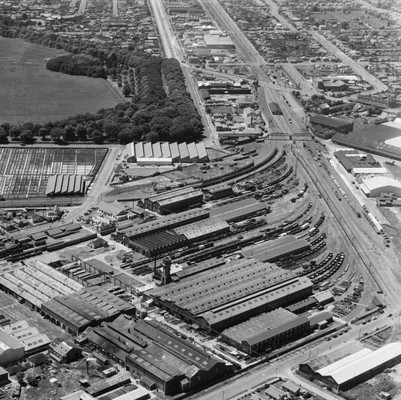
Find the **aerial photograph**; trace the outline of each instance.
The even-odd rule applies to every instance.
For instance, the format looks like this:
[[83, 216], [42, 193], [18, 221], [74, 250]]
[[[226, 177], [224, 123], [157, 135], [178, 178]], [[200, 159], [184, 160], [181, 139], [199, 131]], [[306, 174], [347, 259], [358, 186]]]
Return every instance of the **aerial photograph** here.
[[0, 0], [0, 400], [401, 400], [401, 0]]

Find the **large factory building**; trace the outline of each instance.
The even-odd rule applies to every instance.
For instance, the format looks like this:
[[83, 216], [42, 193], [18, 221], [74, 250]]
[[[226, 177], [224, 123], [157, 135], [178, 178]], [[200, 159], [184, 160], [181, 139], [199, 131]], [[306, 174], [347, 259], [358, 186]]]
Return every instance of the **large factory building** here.
[[237, 260], [226, 264], [206, 262], [192, 266], [188, 270], [195, 269], [193, 274], [180, 275], [180, 281], [171, 283], [147, 292], [148, 296], [152, 297], [157, 305], [182, 319], [197, 325], [209, 333], [221, 332], [225, 329], [242, 322], [261, 313], [270, 311], [279, 307], [283, 307], [304, 299], [312, 293], [312, 283], [308, 278], [295, 276], [292, 272], [287, 271], [270, 264], [251, 259], [251, 260]]
[[233, 366], [215, 358], [201, 349], [165, 329], [156, 322], [141, 320], [136, 321], [121, 316], [112, 323], [102, 323], [102, 326], [91, 329], [88, 337], [89, 341], [99, 347], [111, 357], [118, 360], [130, 371], [140, 375], [142, 384], [151, 389], [158, 389], [168, 396], [183, 392], [187, 392], [229, 375], [233, 372]]

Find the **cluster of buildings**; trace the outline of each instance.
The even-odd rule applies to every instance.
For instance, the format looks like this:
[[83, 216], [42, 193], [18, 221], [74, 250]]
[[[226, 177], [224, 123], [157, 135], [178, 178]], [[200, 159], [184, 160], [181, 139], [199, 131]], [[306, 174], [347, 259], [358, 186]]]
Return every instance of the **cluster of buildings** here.
[[139, 165], [170, 165], [177, 162], [186, 163], [190, 163], [205, 162], [209, 161], [207, 151], [203, 142], [179, 143], [158, 142], [154, 143], [148, 142], [133, 142], [126, 145], [127, 162], [132, 163], [136, 163]]
[[5, 325], [0, 327], [0, 367], [15, 363], [29, 356], [47, 349], [51, 341], [47, 335], [39, 332], [37, 328], [29, 326], [26, 321], [22, 320]]
[[40, 1], [24, 2], [10, 2], [4, 1], [0, 2], [0, 6], [4, 15], [11, 15], [15, 17], [27, 15], [33, 24], [32, 29], [39, 31], [52, 32], [63, 37], [72, 39], [94, 39], [98, 42], [117, 45], [123, 48], [135, 44], [135, 48], [156, 55], [160, 55], [159, 40], [146, 0], [126, 0], [118, 1], [117, 7], [113, 7], [113, 2], [88, 0], [80, 2], [48, 2], [44, 3]]
[[93, 281], [91, 286], [86, 282], [87, 287], [40, 261], [36, 260], [25, 265], [11, 267], [7, 266], [3, 267], [0, 272], [0, 289], [14, 296], [21, 302], [27, 303], [33, 309], [74, 335], [78, 334], [90, 326], [97, 325], [104, 320], [111, 320], [122, 314], [131, 314], [135, 312], [135, 307], [118, 296], [126, 293], [122, 288], [111, 283], [112, 279], [106, 279], [106, 273], [96, 273], [99, 279], [96, 285]]
[[[312, 294], [312, 283], [308, 278], [298, 277], [292, 273], [270, 264], [263, 263], [254, 259], [244, 259], [227, 263], [218, 259], [214, 261], [206, 261], [187, 268], [179, 275], [179, 281], [170, 283], [145, 293], [145, 295], [151, 297], [159, 307], [191, 324], [195, 324], [210, 334], [217, 334], [232, 326], [246, 321], [259, 314], [292, 304], [305, 298]], [[259, 348], [264, 345], [258, 343]]]
[[210, 355], [200, 348], [169, 331], [155, 321], [139, 320], [135, 321], [122, 316], [110, 323], [104, 323], [98, 327], [91, 329], [88, 337], [89, 341], [101, 349], [114, 359], [116, 359], [124, 365], [126, 370], [140, 376], [142, 385], [150, 389], [158, 389], [167, 395], [172, 395], [184, 392], [189, 392], [197, 388], [230, 375], [233, 371], [233, 366], [220, 359]]
[[269, 7], [263, 3], [251, 2], [247, 0], [237, 1], [226, 0], [221, 3], [229, 14], [236, 22], [240, 30], [247, 33], [245, 34], [261, 55], [265, 57], [267, 62], [296, 62], [304, 60], [310, 57], [325, 56], [328, 52], [306, 34], [292, 31], [282, 23], [271, 15]]
[[[163, 217], [126, 229], [120, 229], [116, 234], [116, 239], [132, 249], [149, 257], [153, 257], [186, 246], [191, 243], [213, 238], [228, 233], [230, 229], [229, 223], [268, 212], [268, 207], [266, 203], [257, 201], [253, 198], [240, 201], [211, 209], [196, 208]], [[144, 200], [145, 204], [149, 209], [163, 213], [166, 209], [179, 208], [186, 208], [190, 205], [198, 204], [203, 196], [202, 192], [189, 188], [185, 188], [172, 191], [167, 194], [156, 195]]]

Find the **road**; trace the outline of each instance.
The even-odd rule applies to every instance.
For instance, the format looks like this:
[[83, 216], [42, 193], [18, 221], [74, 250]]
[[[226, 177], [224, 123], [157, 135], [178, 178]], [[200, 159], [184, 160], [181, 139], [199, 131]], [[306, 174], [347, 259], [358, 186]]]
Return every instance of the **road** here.
[[187, 89], [190, 94], [204, 125], [204, 133], [206, 137], [205, 144], [207, 146], [219, 146], [218, 136], [210, 119], [210, 117], [206, 112], [199, 94], [198, 86], [192, 75], [192, 69], [184, 63], [184, 52], [178, 43], [170, 23], [169, 18], [164, 8], [162, 3], [156, 0], [150, 0], [151, 9], [157, 25], [161, 42], [164, 49], [165, 57], [170, 58], [175, 58], [180, 61], [186, 84]]
[[113, 17], [118, 17], [119, 13], [118, 12], [118, 0], [113, 0]]
[[279, 7], [274, 1], [270, 0], [263, 0], [263, 1], [270, 9], [270, 14], [278, 20], [281, 24], [292, 32], [297, 32], [297, 30], [292, 24], [288, 22], [288, 20], [279, 13]]
[[372, 75], [367, 71], [357, 62], [353, 60], [332, 43], [323, 36], [316, 31], [310, 31], [311, 36], [331, 53], [339, 59], [345, 64], [352, 68], [355, 73], [360, 76], [374, 88], [374, 91], [370, 93], [387, 91], [388, 87]]
[[[236, 47], [238, 55], [247, 63], [250, 65], [258, 79], [261, 83], [259, 87], [259, 106], [263, 113], [266, 121], [269, 121], [270, 129], [275, 133], [293, 134], [294, 133], [307, 132], [303, 119], [282, 100], [282, 92], [288, 92], [288, 88], [283, 90], [281, 86], [276, 87], [275, 85], [271, 86], [270, 81], [264, 69], [265, 61], [246, 36], [241, 31], [217, 0], [202, 0], [201, 3], [205, 10], [209, 13], [222, 29], [230, 35]], [[271, 102], [277, 102], [282, 109], [284, 116], [276, 116], [271, 114], [268, 105]]]
[[83, 215], [84, 212], [97, 205], [101, 201], [103, 194], [110, 190], [107, 183], [110, 181], [116, 161], [117, 156], [122, 150], [122, 146], [112, 146], [109, 150], [102, 165], [97, 174], [87, 195], [84, 203], [80, 207], [69, 208], [69, 212], [65, 218], [65, 223], [72, 222], [77, 218]]
[[78, 14], [84, 14], [86, 10], [87, 2], [87, 0], [81, 0], [80, 3], [79, 9], [78, 10]]
[[300, 385], [305, 389], [320, 396], [324, 399], [331, 400], [342, 400], [344, 399], [331, 392], [326, 391], [316, 385], [312, 384], [308, 381], [301, 378], [295, 374], [295, 370], [298, 365], [303, 362], [318, 355], [335, 348], [344, 342], [351, 341], [363, 336], [365, 332], [368, 333], [375, 331], [375, 329], [386, 325], [386, 317], [383, 315], [376, 320], [371, 322], [366, 325], [352, 325], [351, 330], [338, 337], [328, 341], [324, 339], [320, 339], [317, 344], [310, 344], [276, 359], [253, 369], [238, 378], [223, 385], [219, 385], [214, 389], [195, 395], [188, 397], [192, 400], [214, 400], [224, 398], [225, 400], [234, 399], [250, 391], [260, 385], [266, 383], [267, 380], [273, 377], [278, 376], [289, 379]]

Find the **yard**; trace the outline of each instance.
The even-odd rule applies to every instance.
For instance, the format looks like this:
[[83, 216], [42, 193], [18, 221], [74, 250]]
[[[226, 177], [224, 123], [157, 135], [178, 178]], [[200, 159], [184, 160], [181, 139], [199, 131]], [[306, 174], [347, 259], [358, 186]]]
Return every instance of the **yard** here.
[[47, 59], [63, 54], [65, 51], [53, 49], [38, 45], [29, 43], [19, 39], [12, 39], [0, 37], [0, 91], [1, 95], [0, 100], [0, 123], [7, 122], [14, 124], [27, 122], [42, 123], [61, 119], [78, 114], [89, 112], [95, 112], [101, 108], [113, 107], [120, 102], [119, 98], [104, 79], [98, 79], [78, 76], [74, 76], [48, 71], [45, 66]]

